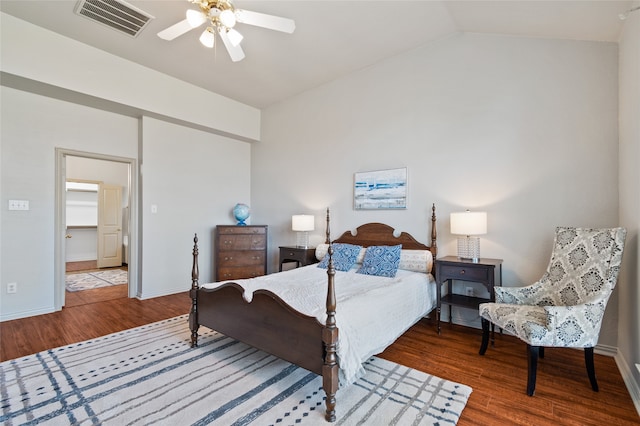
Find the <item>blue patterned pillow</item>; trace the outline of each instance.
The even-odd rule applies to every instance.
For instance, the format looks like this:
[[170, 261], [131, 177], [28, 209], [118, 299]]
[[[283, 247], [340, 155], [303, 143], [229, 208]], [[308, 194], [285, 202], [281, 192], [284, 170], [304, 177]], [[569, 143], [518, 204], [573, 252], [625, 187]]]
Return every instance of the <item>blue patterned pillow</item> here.
[[[332, 258], [334, 267], [337, 271], [348, 271], [355, 265], [358, 255], [362, 247], [358, 245], [340, 243], [332, 244], [333, 250]], [[327, 253], [317, 267], [327, 269], [329, 257]]]
[[399, 266], [402, 245], [397, 245], [393, 246], [371, 246], [367, 248], [362, 266], [358, 269], [357, 273], [368, 275], [373, 275], [387, 277], [395, 277]]

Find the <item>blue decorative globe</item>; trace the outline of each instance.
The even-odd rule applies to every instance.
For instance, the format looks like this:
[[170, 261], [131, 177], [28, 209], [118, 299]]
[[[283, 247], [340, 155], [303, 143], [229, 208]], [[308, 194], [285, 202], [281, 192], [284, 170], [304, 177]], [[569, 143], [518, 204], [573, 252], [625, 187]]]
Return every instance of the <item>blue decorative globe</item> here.
[[234, 206], [233, 210], [233, 214], [235, 218], [238, 222], [237, 225], [240, 226], [246, 226], [245, 220], [250, 216], [250, 207], [245, 204], [239, 203]]

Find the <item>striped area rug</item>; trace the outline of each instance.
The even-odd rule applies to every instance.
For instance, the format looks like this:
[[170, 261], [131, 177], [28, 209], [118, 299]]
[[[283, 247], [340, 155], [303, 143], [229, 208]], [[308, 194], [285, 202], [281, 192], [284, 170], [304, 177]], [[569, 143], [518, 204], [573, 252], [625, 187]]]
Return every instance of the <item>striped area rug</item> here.
[[[77, 425], [101, 424], [108, 425], [324, 425], [325, 404], [320, 377], [225, 336], [202, 327], [199, 348], [190, 348], [186, 315], [76, 344], [1, 363], [0, 368], [1, 423], [8, 425], [28, 424]], [[366, 375], [353, 384], [339, 389], [337, 396], [337, 425], [412, 425], [444, 425], [456, 423], [471, 392], [470, 387], [441, 379], [373, 356], [366, 364]]]

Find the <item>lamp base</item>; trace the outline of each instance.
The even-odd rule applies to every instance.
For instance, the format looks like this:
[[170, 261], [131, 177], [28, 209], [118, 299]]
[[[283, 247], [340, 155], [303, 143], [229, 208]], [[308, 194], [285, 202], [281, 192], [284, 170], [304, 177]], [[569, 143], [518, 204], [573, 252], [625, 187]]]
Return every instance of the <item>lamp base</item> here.
[[461, 259], [470, 259], [475, 263], [479, 262], [480, 256], [480, 237], [473, 237], [467, 236], [465, 237], [458, 237], [457, 242], [458, 257]]
[[309, 244], [308, 239], [308, 232], [306, 231], [301, 231], [297, 232], [297, 240], [296, 247], [299, 248], [308, 248]]

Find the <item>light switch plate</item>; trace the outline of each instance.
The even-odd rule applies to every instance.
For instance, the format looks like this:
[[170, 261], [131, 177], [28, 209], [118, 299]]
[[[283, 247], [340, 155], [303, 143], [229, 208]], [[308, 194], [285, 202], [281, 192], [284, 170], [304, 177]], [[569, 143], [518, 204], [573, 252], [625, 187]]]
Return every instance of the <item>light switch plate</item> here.
[[8, 205], [8, 210], [25, 210], [23, 211], [29, 210], [29, 201], [27, 200], [9, 200]]

